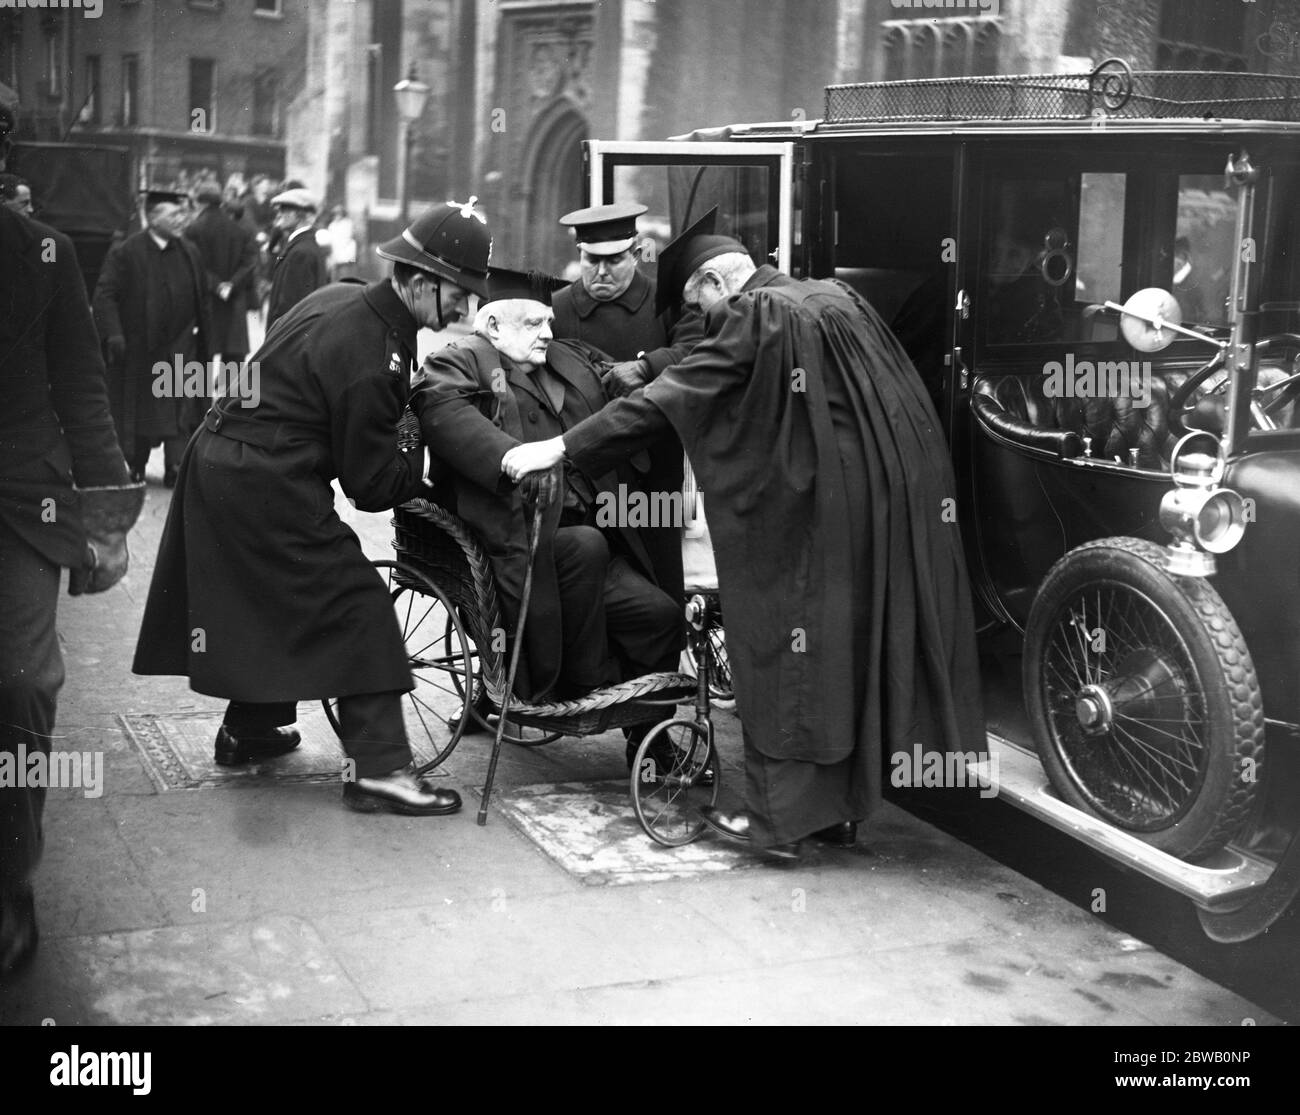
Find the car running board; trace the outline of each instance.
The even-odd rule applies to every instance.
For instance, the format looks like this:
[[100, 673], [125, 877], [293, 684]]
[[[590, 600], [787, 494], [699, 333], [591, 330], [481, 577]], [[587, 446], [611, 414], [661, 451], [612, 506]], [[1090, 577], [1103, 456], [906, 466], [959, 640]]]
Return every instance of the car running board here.
[[1265, 885], [1274, 867], [1270, 862], [1230, 845], [1200, 864], [1191, 864], [1158, 850], [1133, 835], [1121, 831], [1061, 800], [1054, 792], [1036, 754], [990, 731], [987, 735], [990, 759], [970, 766], [971, 776], [979, 778], [981, 785], [996, 787], [997, 796], [1077, 839], [1109, 859], [1131, 868], [1183, 895], [1205, 910], [1220, 911], [1235, 909]]

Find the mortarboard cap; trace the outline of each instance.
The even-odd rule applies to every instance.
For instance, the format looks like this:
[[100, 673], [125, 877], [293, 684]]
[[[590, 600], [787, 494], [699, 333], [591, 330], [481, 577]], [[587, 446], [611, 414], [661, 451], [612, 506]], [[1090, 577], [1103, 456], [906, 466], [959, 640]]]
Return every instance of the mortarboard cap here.
[[723, 254], [734, 252], [747, 253], [745, 246], [733, 237], [714, 234], [718, 209], [714, 206], [659, 253], [655, 309], [657, 315], [662, 314], [681, 297], [685, 285], [695, 270], [710, 259]]
[[567, 285], [565, 281], [547, 273], [538, 271], [520, 271], [492, 266], [488, 271], [485, 303], [511, 299], [527, 299], [551, 306], [553, 292]]
[[636, 202], [621, 202], [571, 211], [560, 218], [559, 223], [572, 229], [578, 247], [590, 253], [605, 255], [617, 254], [629, 248], [637, 239], [636, 218], [647, 212], [647, 207]]

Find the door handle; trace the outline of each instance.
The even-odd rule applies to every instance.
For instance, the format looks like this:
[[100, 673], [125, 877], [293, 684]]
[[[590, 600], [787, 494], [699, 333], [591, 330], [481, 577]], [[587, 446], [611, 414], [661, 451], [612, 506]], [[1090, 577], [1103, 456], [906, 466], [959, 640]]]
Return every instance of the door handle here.
[[955, 308], [958, 312], [962, 320], [968, 320], [970, 311], [971, 300], [967, 292], [963, 289], [958, 292]]
[[967, 390], [969, 386], [969, 370], [964, 361], [962, 346], [955, 346], [953, 350], [953, 358], [956, 365], [960, 370], [960, 375], [959, 386], [962, 391]]

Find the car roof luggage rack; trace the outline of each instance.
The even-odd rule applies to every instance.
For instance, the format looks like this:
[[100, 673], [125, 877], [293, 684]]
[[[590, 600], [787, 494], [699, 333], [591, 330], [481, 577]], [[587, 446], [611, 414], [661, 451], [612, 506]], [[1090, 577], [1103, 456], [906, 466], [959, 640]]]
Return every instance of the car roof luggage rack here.
[[1132, 71], [1123, 60], [1111, 57], [1087, 73], [946, 78], [846, 84], [826, 86], [825, 124], [939, 121], [1006, 121], [1087, 120], [1099, 117], [1141, 119], [1231, 119], [1300, 122], [1300, 77], [1251, 73], [1191, 71]]

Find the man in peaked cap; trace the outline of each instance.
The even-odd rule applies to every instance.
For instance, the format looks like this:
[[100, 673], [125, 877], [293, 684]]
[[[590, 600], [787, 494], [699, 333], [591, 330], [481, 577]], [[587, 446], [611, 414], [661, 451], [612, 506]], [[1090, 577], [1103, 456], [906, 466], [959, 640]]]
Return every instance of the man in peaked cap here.
[[152, 449], [161, 442], [164, 448], [164, 484], [173, 486], [183, 451], [202, 414], [176, 389], [180, 375], [158, 380], [155, 366], [183, 367], [190, 362], [206, 362], [214, 353], [206, 273], [196, 247], [182, 237], [189, 201], [184, 193], [153, 188], [142, 195], [146, 228], [124, 239], [109, 252], [100, 273], [92, 303], [107, 353], [107, 385], [120, 443], [136, 480], [142, 479]]
[[160, 546], [133, 665], [136, 673], [188, 675], [192, 689], [230, 702], [214, 746], [217, 764], [235, 766], [284, 754], [297, 746], [296, 702], [338, 697], [343, 746], [353, 766], [345, 776], [344, 801], [353, 810], [435, 815], [459, 810], [460, 798], [413, 775], [401, 699], [414, 686], [406, 650], [387, 590], [352, 532], [334, 512], [333, 480], [361, 511], [383, 511], [425, 492], [423, 450], [400, 448], [396, 429], [407, 401], [419, 327], [442, 327], [466, 313], [470, 292], [483, 293], [491, 240], [485, 222], [470, 206], [450, 203], [434, 206], [379, 252], [395, 262], [391, 278], [367, 285], [336, 283], [308, 295], [281, 319], [249, 362], [237, 387], [211, 409], [187, 451]]
[[704, 810], [705, 821], [720, 834], [781, 858], [794, 858], [805, 835], [850, 845], [857, 825], [879, 805], [885, 757], [915, 748], [980, 754], [985, 746], [972, 605], [958, 526], [944, 513], [956, 491], [947, 446], [925, 388], [899, 344], [872, 309], [842, 283], [792, 279], [769, 266], [757, 267], [738, 241], [716, 234], [686, 234], [660, 257], [660, 282], [706, 312], [706, 337], [684, 361], [549, 443], [520, 446], [503, 463], [513, 479], [563, 458], [591, 473], [606, 469], [671, 427], [679, 434], [709, 500], [708, 508], [745, 749], [746, 808]]
[[636, 481], [629, 468], [568, 473], [562, 497], [538, 512], [527, 507], [519, 489], [501, 473], [504, 453], [523, 443], [557, 436], [607, 404], [597, 353], [581, 342], [552, 340], [550, 303], [556, 280], [493, 267], [488, 277], [488, 300], [477, 313], [474, 337], [447, 347], [427, 359], [412, 399], [427, 444], [453, 475], [446, 503], [476, 530], [490, 556], [510, 633], [516, 629], [528, 560], [529, 514], [544, 514], [516, 692], [537, 701], [552, 693], [565, 699], [629, 677], [676, 668], [682, 623], [680, 603], [656, 586], [652, 564], [639, 532], [613, 516], [607, 526], [597, 509], [617, 504], [620, 483], [625, 494]]
[[273, 229], [280, 235], [280, 251], [273, 265], [266, 323], [267, 331], [297, 303], [328, 282], [328, 272], [323, 254], [316, 242], [312, 227], [318, 207], [317, 199], [302, 187], [284, 191], [270, 200], [275, 214]]
[[[646, 212], [646, 206], [633, 202], [621, 202], [574, 211], [561, 217], [559, 222], [572, 230], [579, 254], [580, 278], [554, 297], [555, 337], [580, 340], [602, 351], [615, 363], [606, 376], [606, 391], [612, 396], [626, 394], [653, 380], [663, 369], [683, 359], [704, 333], [699, 313], [679, 313], [676, 295], [668, 296], [639, 270], [640, 240], [636, 219]], [[647, 491], [669, 493], [681, 491], [683, 476], [680, 440], [670, 431], [640, 459], [648, 463], [642, 480]], [[646, 538], [659, 579], [671, 596], [682, 596], [681, 531], [668, 526], [646, 531]], [[716, 209], [704, 216], [710, 232]]]

